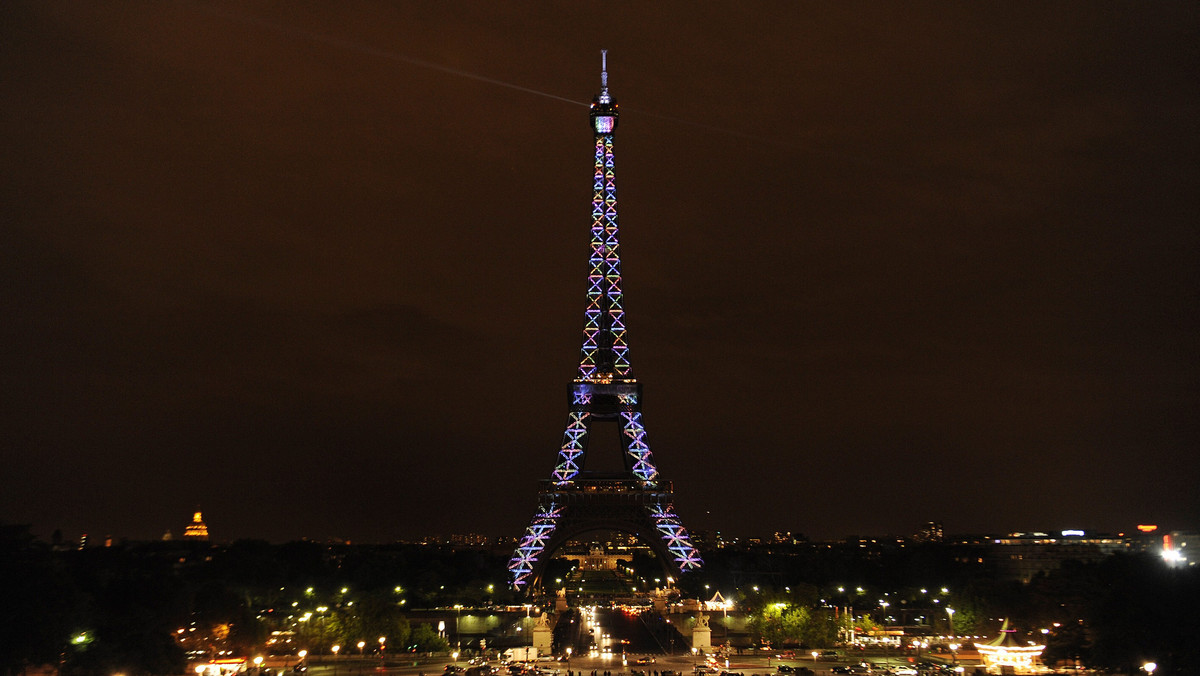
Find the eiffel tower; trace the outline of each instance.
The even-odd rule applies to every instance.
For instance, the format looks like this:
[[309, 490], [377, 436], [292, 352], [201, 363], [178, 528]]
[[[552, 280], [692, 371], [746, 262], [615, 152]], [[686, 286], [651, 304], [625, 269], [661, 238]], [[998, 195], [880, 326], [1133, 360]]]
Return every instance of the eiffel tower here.
[[[698, 569], [703, 563], [673, 507], [672, 483], [661, 480], [648, 444], [641, 411], [642, 387], [634, 377], [629, 357], [622, 297], [613, 140], [618, 121], [618, 105], [608, 92], [606, 51], [602, 52], [601, 93], [593, 99], [589, 113], [595, 142], [594, 193], [592, 205], [591, 250], [582, 351], [578, 374], [569, 387], [569, 410], [563, 441], [551, 478], [540, 483], [537, 512], [524, 533], [508, 566], [514, 589], [531, 593], [540, 588], [545, 559], [570, 539], [591, 531], [614, 530], [629, 533], [650, 546], [670, 574]], [[593, 427], [615, 429], [623, 457], [624, 471], [600, 472], [583, 469]]]

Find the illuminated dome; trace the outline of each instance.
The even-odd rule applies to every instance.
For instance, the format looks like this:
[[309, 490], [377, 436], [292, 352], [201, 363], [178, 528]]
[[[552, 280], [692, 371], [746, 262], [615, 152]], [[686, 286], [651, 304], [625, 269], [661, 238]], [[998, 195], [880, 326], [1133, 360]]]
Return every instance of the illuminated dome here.
[[194, 511], [192, 522], [185, 527], [184, 538], [188, 540], [194, 540], [207, 541], [209, 537], [207, 526], [203, 520], [201, 510]]
[[1030, 673], [1037, 670], [1035, 663], [1045, 648], [1045, 645], [1033, 645], [1030, 641], [1022, 645], [1015, 636], [1016, 630], [1008, 629], [1008, 620], [1005, 619], [997, 637], [986, 643], [975, 643], [986, 670], [990, 674], [1015, 673]]

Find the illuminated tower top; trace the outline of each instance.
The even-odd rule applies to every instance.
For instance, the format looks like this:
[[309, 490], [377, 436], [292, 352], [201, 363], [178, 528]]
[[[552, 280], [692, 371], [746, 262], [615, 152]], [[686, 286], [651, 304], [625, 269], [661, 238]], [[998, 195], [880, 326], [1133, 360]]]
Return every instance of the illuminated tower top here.
[[607, 63], [607, 50], [602, 50], [601, 93], [592, 99], [590, 119], [594, 131], [597, 135], [610, 134], [615, 130], [618, 120], [618, 105], [611, 97], [608, 90]]

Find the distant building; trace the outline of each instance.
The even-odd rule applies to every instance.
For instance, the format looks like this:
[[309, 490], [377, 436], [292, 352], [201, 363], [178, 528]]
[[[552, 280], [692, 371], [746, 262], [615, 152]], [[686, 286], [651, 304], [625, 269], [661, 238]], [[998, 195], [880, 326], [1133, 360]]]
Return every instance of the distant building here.
[[449, 539], [449, 544], [456, 547], [484, 547], [488, 545], [488, 537], [484, 535], [476, 533], [469, 533], [465, 534], [452, 534]]
[[1165, 560], [1173, 565], [1195, 566], [1200, 555], [1197, 551], [1198, 543], [1200, 543], [1200, 533], [1193, 531], [1173, 531], [1162, 536], [1162, 555]]
[[1057, 569], [1066, 561], [1073, 560], [1087, 563], [1101, 560], [1113, 554], [1130, 550], [1129, 540], [1122, 536], [1091, 534], [1076, 530], [1066, 530], [1056, 534], [1041, 532], [1020, 532], [993, 539], [989, 554], [998, 574], [1002, 577], [1028, 583], [1035, 575]]
[[209, 541], [209, 533], [206, 525], [202, 518], [202, 514], [200, 510], [194, 512], [192, 522], [187, 525], [184, 532], [184, 539], [195, 541]]
[[913, 541], [918, 543], [933, 542], [942, 542], [944, 538], [943, 526], [941, 522], [934, 522], [930, 521], [923, 525], [912, 537]]

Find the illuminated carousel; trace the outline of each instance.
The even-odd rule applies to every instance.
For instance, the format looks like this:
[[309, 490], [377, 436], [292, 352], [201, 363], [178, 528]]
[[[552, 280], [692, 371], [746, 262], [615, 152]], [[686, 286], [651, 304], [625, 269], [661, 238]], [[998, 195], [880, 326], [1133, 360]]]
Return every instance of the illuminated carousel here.
[[997, 637], [985, 643], [974, 643], [988, 674], [1033, 673], [1041, 670], [1037, 662], [1045, 647], [1044, 645], [1035, 645], [1027, 640], [1023, 645], [1016, 637], [1016, 630], [1008, 628], [1008, 620], [1005, 619]]

